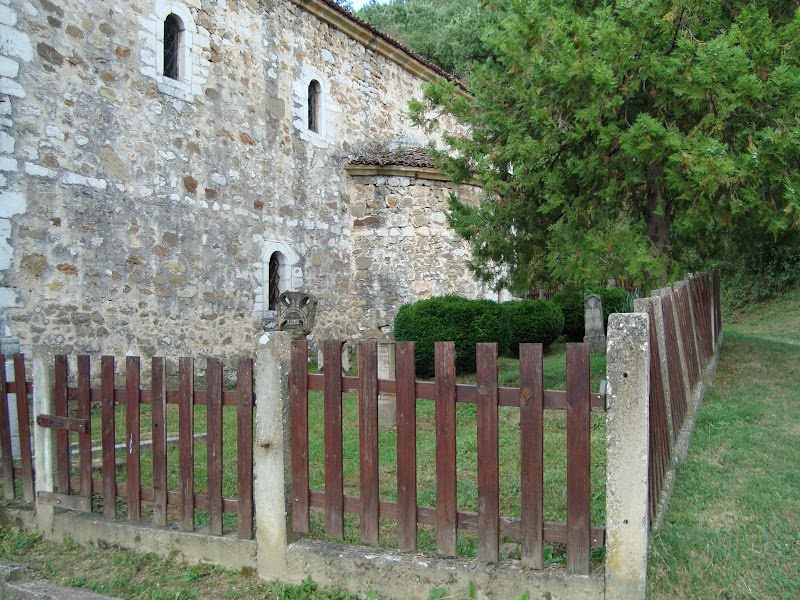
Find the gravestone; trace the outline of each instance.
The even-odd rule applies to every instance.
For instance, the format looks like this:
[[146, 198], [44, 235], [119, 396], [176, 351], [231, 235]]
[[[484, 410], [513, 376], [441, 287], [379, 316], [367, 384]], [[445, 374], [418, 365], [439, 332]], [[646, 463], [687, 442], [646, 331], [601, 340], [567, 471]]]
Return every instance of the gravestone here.
[[357, 348], [354, 342], [350, 341], [345, 341], [342, 345], [341, 359], [342, 373], [345, 374], [351, 371], [353, 367], [353, 361], [357, 359]]
[[[353, 366], [353, 361], [356, 354], [354, 343], [350, 341], [341, 343], [341, 375], [346, 376]], [[324, 346], [320, 344], [317, 348], [317, 366], [321, 373], [325, 371], [324, 354]]]
[[591, 353], [606, 353], [606, 337], [604, 329], [604, 317], [601, 297], [594, 294], [586, 295], [585, 304], [585, 333], [584, 342], [589, 344]]
[[[379, 341], [378, 348], [378, 376], [379, 380], [395, 380], [395, 344], [390, 341]], [[396, 423], [396, 394], [382, 393], [378, 397], [378, 413], [379, 427], [383, 429], [390, 429], [394, 427]]]
[[[362, 340], [376, 340], [378, 344], [378, 350], [377, 363], [379, 380], [395, 380], [395, 347], [392, 334], [388, 331], [385, 315], [381, 312], [373, 309], [368, 317], [372, 324], [360, 335]], [[390, 429], [394, 427], [396, 422], [396, 394], [380, 393], [378, 397], [378, 420], [380, 429]]]
[[277, 321], [277, 329], [281, 331], [289, 331], [294, 339], [301, 340], [311, 333], [314, 325], [318, 300], [313, 296], [304, 292], [288, 291], [282, 293], [279, 297], [276, 317]]

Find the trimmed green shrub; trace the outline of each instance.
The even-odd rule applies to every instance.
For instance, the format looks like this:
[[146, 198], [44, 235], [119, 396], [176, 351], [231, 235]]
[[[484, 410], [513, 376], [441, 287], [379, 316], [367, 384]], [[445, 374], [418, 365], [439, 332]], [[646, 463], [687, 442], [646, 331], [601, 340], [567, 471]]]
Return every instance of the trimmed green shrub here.
[[482, 342], [497, 342], [501, 353], [508, 347], [508, 329], [498, 304], [487, 300], [471, 300], [455, 296], [446, 296], [424, 300], [401, 307], [394, 321], [394, 334], [397, 341], [416, 341], [416, 359], [417, 375], [424, 377], [434, 376], [434, 345], [436, 341], [453, 341], [455, 345], [457, 374], [474, 373], [476, 368], [475, 344]]
[[553, 301], [560, 307], [564, 320], [563, 330], [565, 337], [568, 342], [582, 342], [585, 334], [584, 298], [583, 294], [574, 289], [566, 289], [556, 293], [553, 297]]
[[540, 300], [508, 301], [500, 305], [510, 332], [510, 341], [509, 350], [514, 356], [518, 355], [520, 343], [541, 343], [546, 347], [556, 340], [562, 333], [564, 326], [564, 317], [558, 305], [552, 301]]

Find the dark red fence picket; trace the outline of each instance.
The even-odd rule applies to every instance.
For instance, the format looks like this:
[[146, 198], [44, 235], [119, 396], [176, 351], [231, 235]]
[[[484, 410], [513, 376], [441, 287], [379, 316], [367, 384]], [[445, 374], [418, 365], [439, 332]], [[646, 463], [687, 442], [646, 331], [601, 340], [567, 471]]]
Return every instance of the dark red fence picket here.
[[670, 397], [670, 415], [672, 423], [672, 434], [671, 441], [674, 443], [678, 433], [682, 428], [686, 413], [688, 400], [686, 390], [685, 381], [688, 376], [683, 362], [680, 358], [679, 345], [680, 331], [678, 323], [674, 316], [674, 296], [670, 294], [662, 298], [661, 304], [664, 327], [665, 349]]
[[[376, 342], [359, 343], [358, 377], [341, 376], [341, 342], [329, 341], [324, 344], [324, 375], [308, 373], [308, 346], [304, 340], [292, 344], [290, 385], [292, 401], [292, 483], [293, 528], [296, 533], [309, 533], [311, 508], [324, 510], [326, 535], [342, 538], [345, 514], [359, 514], [362, 543], [378, 543], [380, 518], [397, 521], [398, 546], [404, 550], [416, 550], [418, 525], [433, 526], [438, 553], [455, 556], [458, 530], [477, 531], [478, 559], [491, 563], [499, 559], [499, 540], [506, 537], [520, 542], [522, 562], [535, 568], [543, 568], [544, 542], [566, 545], [568, 571], [575, 573], [590, 573], [590, 549], [604, 545], [604, 528], [590, 526], [590, 410], [605, 410], [605, 396], [590, 393], [589, 349], [586, 344], [568, 344], [566, 391], [543, 390], [542, 345], [524, 344], [520, 346], [520, 388], [499, 387], [496, 344], [478, 344], [476, 385], [457, 384], [455, 376], [455, 348], [450, 341], [435, 344], [435, 381], [415, 381], [415, 344], [406, 342], [396, 344], [395, 380], [378, 379]], [[552, 523], [543, 521], [543, 460], [544, 410], [567, 410], [567, 523]], [[499, 483], [499, 430], [498, 407], [519, 407], [520, 439], [520, 519], [501, 515]], [[456, 407], [459, 402], [477, 405], [477, 512], [459, 511], [457, 491]], [[396, 394], [397, 440], [397, 501], [380, 498], [378, 480], [378, 394]], [[436, 506], [417, 505], [416, 411], [418, 402], [434, 401]], [[343, 483], [343, 435], [342, 394], [358, 392], [359, 436], [359, 496], [345, 495]], [[324, 411], [324, 490], [309, 489], [309, 391], [322, 391]]]
[[716, 346], [719, 342], [722, 324], [721, 317], [721, 273], [719, 269], [715, 269], [713, 272], [713, 284], [712, 282], [714, 307], [713, 306], [714, 322], [714, 342]]
[[671, 444], [667, 419], [666, 399], [661, 364], [661, 355], [657, 338], [655, 318], [655, 310], [652, 302], [648, 302], [647, 309], [650, 319], [649, 333], [650, 353], [650, 392], [649, 401], [650, 417], [649, 440], [649, 505], [651, 522], [655, 516], [661, 492], [671, 459]]
[[690, 388], [693, 389], [700, 379], [700, 372], [699, 368], [700, 358], [698, 354], [696, 339], [693, 326], [688, 288], [685, 284], [675, 293], [675, 299], [678, 309], [678, 319], [689, 377]]
[[[26, 379], [24, 354], [13, 355], [13, 379], [9, 379], [9, 375], [6, 370], [6, 356], [0, 353], [0, 452], [4, 493], [5, 500], [12, 500], [20, 496], [26, 502], [32, 502], [34, 498], [34, 480], [29, 396], [32, 392], [32, 385]], [[12, 421], [9, 408], [9, 395], [15, 395], [16, 427], [19, 443], [19, 458], [13, 457]], [[17, 490], [17, 481], [21, 482], [21, 490]]]

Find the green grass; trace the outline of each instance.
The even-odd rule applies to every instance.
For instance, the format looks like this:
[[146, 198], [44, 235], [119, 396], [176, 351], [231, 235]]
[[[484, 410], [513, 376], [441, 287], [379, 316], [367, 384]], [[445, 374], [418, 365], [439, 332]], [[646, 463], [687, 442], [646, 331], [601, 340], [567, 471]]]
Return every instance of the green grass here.
[[[223, 497], [235, 499], [237, 495], [237, 416], [235, 407], [223, 407]], [[208, 489], [207, 454], [206, 438], [200, 437], [194, 441], [194, 474], [196, 494], [206, 494]], [[167, 485], [169, 490], [179, 490], [180, 481], [178, 445], [174, 444], [167, 448]], [[140, 453], [140, 478], [142, 487], [152, 487], [152, 451], [146, 447]], [[143, 403], [140, 407], [140, 437], [142, 441], [152, 439], [151, 406]], [[117, 444], [124, 443], [126, 434], [125, 405], [116, 407], [115, 418], [115, 436]], [[167, 430], [168, 437], [176, 437], [178, 430], [178, 406], [168, 405], [166, 410]], [[199, 405], [194, 407], [194, 435], [206, 433], [206, 406]], [[116, 449], [117, 481], [121, 483], [128, 481], [124, 449]], [[93, 448], [101, 445], [100, 433], [102, 429], [100, 409], [93, 409], [92, 416]], [[226, 530], [236, 530], [238, 518], [235, 514], [223, 513], [223, 525]], [[195, 525], [199, 528], [206, 526], [208, 521], [207, 510], [195, 510]], [[178, 507], [168, 508], [168, 522], [177, 523], [181, 520]], [[117, 498], [117, 514], [126, 514], [128, 501], [124, 498]], [[152, 503], [143, 502], [142, 517], [148, 520], [152, 514]], [[102, 511], [102, 496], [94, 496], [93, 503], [96, 511]], [[77, 467], [77, 452], [72, 459], [72, 469]], [[76, 444], [77, 436], [71, 433], [71, 441]], [[101, 477], [99, 471], [94, 474], [95, 479]], [[72, 475], [77, 477], [78, 473], [75, 469]], [[99, 453], [94, 458], [99, 460]]]
[[40, 536], [23, 533], [17, 529], [2, 527], [0, 531], [0, 557], [25, 564], [41, 577], [60, 585], [83, 588], [121, 598], [142, 600], [239, 599], [266, 598], [284, 600], [354, 600], [353, 596], [337, 590], [321, 590], [310, 580], [298, 586], [288, 586], [260, 580], [251, 570], [244, 572], [226, 570], [206, 565], [188, 566], [150, 554], [144, 554], [113, 548], [94, 549], [81, 547], [68, 540], [60, 543], [45, 542]]
[[674, 492], [663, 529], [654, 537], [649, 565], [649, 598], [800, 598], [800, 379], [800, 289], [771, 302], [755, 306], [724, 325], [725, 339], [715, 385], [708, 392], [698, 415], [688, 459], [679, 466]]

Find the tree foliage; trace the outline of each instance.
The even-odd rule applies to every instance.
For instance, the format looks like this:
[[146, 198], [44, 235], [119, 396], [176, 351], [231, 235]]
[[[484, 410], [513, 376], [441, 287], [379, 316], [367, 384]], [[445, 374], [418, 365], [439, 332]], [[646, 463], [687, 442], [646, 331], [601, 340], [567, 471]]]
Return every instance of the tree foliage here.
[[565, 0], [490, 0], [493, 19], [483, 38], [489, 58], [470, 70], [468, 98], [451, 82], [440, 81], [427, 87], [424, 102], [411, 102], [416, 120], [433, 128], [443, 113], [455, 116], [470, 132], [468, 136], [445, 135], [448, 150], [436, 154], [444, 171], [458, 181], [473, 179], [483, 185], [487, 197], [479, 208], [451, 199], [451, 225], [472, 244], [474, 272], [485, 280], [519, 291], [547, 282], [588, 284], [623, 275], [640, 280], [665, 278], [685, 268], [697, 268], [733, 246], [729, 239], [795, 240], [800, 216], [800, 19], [796, 2], [723, 0], [634, 0], [569, 2]]
[[475, 61], [481, 61], [488, 57], [488, 50], [481, 41], [481, 37], [491, 17], [491, 13], [484, 10], [482, 0], [394, 0], [386, 4], [380, 4], [373, 0], [356, 13], [380, 30], [400, 40], [417, 53], [443, 68], [447, 72], [462, 76], [467, 72], [470, 64]]

